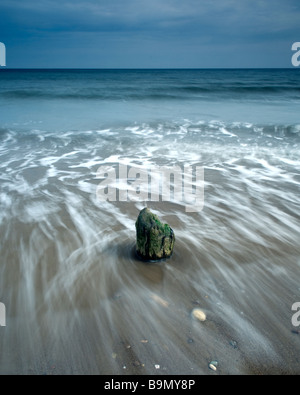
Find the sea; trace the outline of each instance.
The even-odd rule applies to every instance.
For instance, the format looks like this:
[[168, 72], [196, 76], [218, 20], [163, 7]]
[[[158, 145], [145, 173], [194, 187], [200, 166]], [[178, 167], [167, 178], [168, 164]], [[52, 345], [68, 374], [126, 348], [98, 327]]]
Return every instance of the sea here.
[[[0, 327], [0, 374], [200, 375], [205, 374], [300, 374], [299, 333], [293, 308], [300, 300], [300, 69], [285, 69], [75, 70], [32, 70], [0, 69], [0, 301], [5, 307], [5, 326]], [[139, 198], [139, 191], [130, 199], [99, 199], [99, 184], [103, 185], [106, 177], [99, 179], [99, 169], [115, 175], [114, 184], [125, 191], [134, 189], [138, 178], [118, 180], [120, 168], [148, 170], [148, 183], [153, 169], [201, 169], [202, 204], [192, 212], [187, 211], [185, 202], [174, 195], [153, 199], [150, 193]], [[135, 254], [136, 218], [143, 207], [148, 207], [174, 230], [176, 241], [172, 257], [162, 262], [141, 262]], [[207, 316], [206, 322], [197, 322], [192, 313], [196, 307]], [[217, 372], [208, 369], [211, 361], [218, 361]]]

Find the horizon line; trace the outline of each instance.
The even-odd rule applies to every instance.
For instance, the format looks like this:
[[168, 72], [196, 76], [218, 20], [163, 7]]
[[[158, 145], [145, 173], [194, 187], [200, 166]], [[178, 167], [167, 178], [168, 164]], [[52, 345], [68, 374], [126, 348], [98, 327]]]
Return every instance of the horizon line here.
[[175, 70], [173, 71], [180, 70], [291, 70], [295, 69], [296, 70], [300, 68], [289, 66], [291, 67], [170, 67], [172, 68], [166, 67], [98, 67], [100, 68], [94, 67], [84, 67], [80, 68], [70, 67], [9, 67], [5, 67], [0, 67], [0, 71], [21, 70], [70, 70], [74, 71], [78, 70], [96, 70], [94, 71], [101, 70], [133, 70], [131, 71], [140, 70]]

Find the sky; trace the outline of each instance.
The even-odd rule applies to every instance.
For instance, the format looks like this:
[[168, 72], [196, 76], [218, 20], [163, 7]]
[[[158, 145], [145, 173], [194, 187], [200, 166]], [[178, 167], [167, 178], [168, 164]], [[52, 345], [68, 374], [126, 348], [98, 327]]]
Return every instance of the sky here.
[[291, 67], [292, 43], [300, 41], [300, 0], [294, 0], [71, 0], [0, 0], [0, 41], [6, 45], [6, 62], [8, 68], [230, 68]]

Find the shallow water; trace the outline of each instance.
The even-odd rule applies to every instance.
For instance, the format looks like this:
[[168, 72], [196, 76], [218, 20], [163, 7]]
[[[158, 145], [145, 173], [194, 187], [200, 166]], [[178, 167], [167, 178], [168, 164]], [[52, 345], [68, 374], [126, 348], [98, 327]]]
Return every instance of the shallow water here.
[[[243, 99], [233, 96], [230, 102], [222, 89], [220, 106], [213, 98], [217, 90], [206, 98], [203, 86], [195, 92], [202, 97], [189, 97], [195, 90], [182, 89], [188, 100], [146, 98], [142, 101], [131, 98], [119, 102], [113, 89], [109, 97], [78, 100], [75, 79], [59, 95], [74, 89], [74, 97], [49, 98], [49, 91], [63, 89], [36, 75], [30, 76], [45, 94], [35, 103], [24, 87], [28, 82], [25, 77], [10, 77], [14, 85], [10, 90], [7, 75], [2, 81], [5, 94], [0, 97], [7, 105], [0, 132], [0, 301], [6, 305], [8, 326], [0, 328], [0, 373], [35, 374], [207, 374], [209, 361], [218, 360], [218, 374], [260, 373], [299, 373], [299, 339], [291, 323], [293, 303], [300, 301], [299, 273], [300, 261], [299, 235], [300, 126], [295, 108], [299, 107], [298, 91], [271, 88], [258, 95], [254, 89]], [[99, 169], [109, 166], [117, 171], [120, 164], [129, 168], [153, 169], [187, 165], [204, 169], [204, 208], [201, 212], [186, 213], [184, 200], [152, 201], [102, 202], [97, 195]], [[141, 263], [135, 256], [135, 221], [140, 210], [147, 205], [175, 230], [176, 242], [173, 258], [158, 264]], [[207, 322], [199, 323], [190, 314], [196, 306], [207, 314]], [[157, 73], [154, 87], [170, 85], [171, 76]], [[210, 117], [205, 110], [211, 103], [215, 117]], [[88, 121], [89, 115], [98, 105], [101, 109]], [[77, 115], [81, 121], [77, 128], [71, 128]], [[250, 71], [251, 86], [259, 86]], [[76, 114], [77, 106], [81, 107], [81, 115]], [[135, 86], [135, 95], [143, 94]], [[278, 122], [270, 119], [270, 114], [276, 116]]]

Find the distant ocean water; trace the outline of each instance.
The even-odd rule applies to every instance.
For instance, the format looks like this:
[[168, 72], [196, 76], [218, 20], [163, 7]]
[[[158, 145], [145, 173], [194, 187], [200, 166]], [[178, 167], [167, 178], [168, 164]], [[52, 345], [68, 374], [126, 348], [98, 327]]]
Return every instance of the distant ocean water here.
[[218, 120], [229, 122], [248, 122], [256, 124], [288, 126], [298, 124], [297, 112], [300, 98], [299, 69], [287, 69], [285, 70], [48, 70], [1, 70], [0, 76], [1, 86], [0, 98], [2, 111], [1, 127], [9, 126], [13, 124], [20, 129], [36, 125], [47, 131], [65, 130], [64, 127], [74, 130], [96, 129], [109, 123], [122, 126], [139, 122], [181, 121], [187, 119], [192, 122]]
[[[208, 359], [222, 359], [228, 373], [243, 373], [253, 370], [259, 358], [272, 361], [274, 367], [288, 366], [289, 372], [300, 372], [292, 355], [299, 355], [299, 344], [290, 335], [291, 305], [299, 301], [300, 237], [300, 73], [298, 69], [278, 70], [0, 70], [0, 301], [6, 305], [9, 330], [0, 335], [0, 372], [42, 373], [55, 364], [62, 373], [125, 373], [141, 373], [158, 374], [155, 365], [161, 366], [165, 374], [206, 373]], [[96, 196], [98, 167], [108, 165], [115, 168], [120, 164], [138, 167], [181, 166], [188, 165], [205, 167], [205, 207], [201, 213], [187, 214], [181, 202], [100, 202]], [[135, 221], [139, 211], [146, 203], [174, 228], [177, 242], [172, 260], [160, 266], [144, 266], [134, 258]], [[190, 320], [189, 312], [196, 305], [200, 305], [212, 320], [210, 327], [200, 327]], [[237, 341], [243, 351], [237, 357], [228, 346], [230, 340]]]

